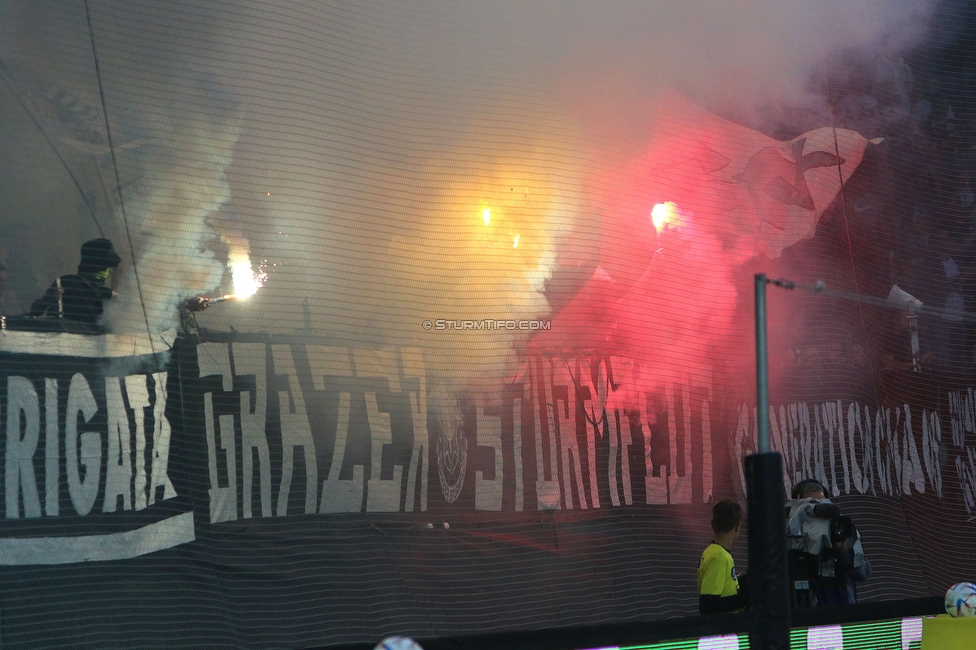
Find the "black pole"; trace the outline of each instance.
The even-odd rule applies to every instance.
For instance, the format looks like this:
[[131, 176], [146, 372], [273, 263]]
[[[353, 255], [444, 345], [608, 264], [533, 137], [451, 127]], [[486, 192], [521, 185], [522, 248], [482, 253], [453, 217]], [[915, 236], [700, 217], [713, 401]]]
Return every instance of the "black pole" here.
[[785, 494], [782, 478], [782, 463], [779, 453], [750, 454], [745, 459], [745, 473], [747, 485], [747, 506], [749, 561], [747, 580], [752, 613], [750, 636], [750, 647], [756, 650], [790, 650], [790, 597], [786, 539]]
[[747, 496], [749, 566], [747, 581], [753, 619], [750, 632], [750, 647], [754, 650], [790, 650], [790, 597], [788, 563], [786, 542], [785, 493], [782, 477], [782, 460], [779, 454], [770, 452], [769, 428], [765, 293], [767, 280], [765, 274], [756, 274], [755, 279], [756, 353], [757, 365], [757, 428], [759, 453], [744, 458]]

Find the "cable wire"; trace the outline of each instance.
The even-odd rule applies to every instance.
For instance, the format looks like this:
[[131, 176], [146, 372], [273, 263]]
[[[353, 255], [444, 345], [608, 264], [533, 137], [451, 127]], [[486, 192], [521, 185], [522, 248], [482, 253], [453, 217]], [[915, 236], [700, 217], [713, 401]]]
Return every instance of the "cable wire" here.
[[133, 271], [150, 345], [153, 355], [156, 352], [141, 284], [136, 256], [128, 221], [123, 195], [121, 190], [122, 186], [112, 131], [108, 117], [107, 105], [98, 54], [95, 42], [89, 2], [85, 0], [85, 9], [99, 93], [106, 129], [106, 134], [111, 154], [118, 195], [121, 216], [133, 264]]
[[802, 285], [787, 279], [767, 279], [767, 283], [788, 290], [799, 289], [842, 300], [866, 304], [871, 304], [887, 308], [901, 310], [911, 309], [914, 313], [940, 317], [949, 320], [957, 320], [970, 323], [976, 323], [976, 314], [968, 312], [952, 311], [940, 308], [928, 307], [921, 303], [912, 303], [851, 292], [829, 289], [824, 281], [818, 281], [813, 285]]
[[97, 217], [95, 210], [88, 198], [76, 176], [61, 153], [45, 130], [43, 126], [23, 100], [9, 70], [8, 66], [0, 58], [0, 77], [10, 89], [13, 96], [41, 134], [56, 156], [76, 187], [98, 230], [101, 237], [106, 237], [105, 232]]

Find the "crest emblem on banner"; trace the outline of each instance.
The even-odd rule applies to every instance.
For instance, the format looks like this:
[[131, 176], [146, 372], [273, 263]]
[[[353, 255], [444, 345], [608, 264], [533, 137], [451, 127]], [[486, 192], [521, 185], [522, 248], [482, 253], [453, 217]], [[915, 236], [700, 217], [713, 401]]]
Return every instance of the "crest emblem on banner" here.
[[466, 468], [468, 442], [463, 430], [463, 415], [456, 400], [447, 407], [438, 411], [437, 416], [438, 430], [436, 444], [438, 474], [442, 491], [446, 501], [451, 504], [456, 501], [460, 494], [463, 487]]

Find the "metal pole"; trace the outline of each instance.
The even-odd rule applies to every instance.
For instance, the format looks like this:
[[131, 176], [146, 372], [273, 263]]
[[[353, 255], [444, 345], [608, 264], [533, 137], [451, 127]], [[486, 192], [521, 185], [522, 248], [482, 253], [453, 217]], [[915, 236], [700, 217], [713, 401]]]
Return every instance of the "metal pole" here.
[[770, 452], [769, 435], [768, 376], [766, 314], [766, 289], [767, 279], [765, 274], [755, 274], [755, 308], [757, 383], [757, 406], [758, 452], [762, 454]]
[[749, 638], [753, 650], [790, 650], [790, 602], [784, 507], [785, 497], [782, 475], [782, 459], [779, 454], [770, 452], [769, 433], [767, 334], [766, 329], [766, 291], [767, 277], [763, 274], [755, 274], [756, 357], [757, 361], [757, 412], [758, 452], [743, 459], [747, 485], [750, 597], [753, 618]]
[[920, 372], [920, 351], [918, 325], [918, 317], [915, 313], [913, 306], [909, 306], [909, 315], [905, 318], [908, 320], [910, 331], [910, 339], [912, 359], [912, 370], [915, 372]]

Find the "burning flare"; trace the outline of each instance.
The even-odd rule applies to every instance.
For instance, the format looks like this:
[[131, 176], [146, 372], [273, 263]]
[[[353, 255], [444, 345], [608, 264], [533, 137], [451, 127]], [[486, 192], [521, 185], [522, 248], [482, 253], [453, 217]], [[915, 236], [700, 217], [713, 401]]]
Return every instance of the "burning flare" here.
[[665, 225], [670, 224], [676, 225], [678, 210], [677, 206], [674, 202], [659, 203], [653, 206], [651, 213], [652, 222], [656, 230], [660, 231]]
[[267, 274], [259, 269], [256, 273], [253, 269], [247, 254], [231, 254], [229, 262], [234, 288], [234, 296], [239, 299], [247, 298], [255, 294], [264, 284], [267, 279]]

